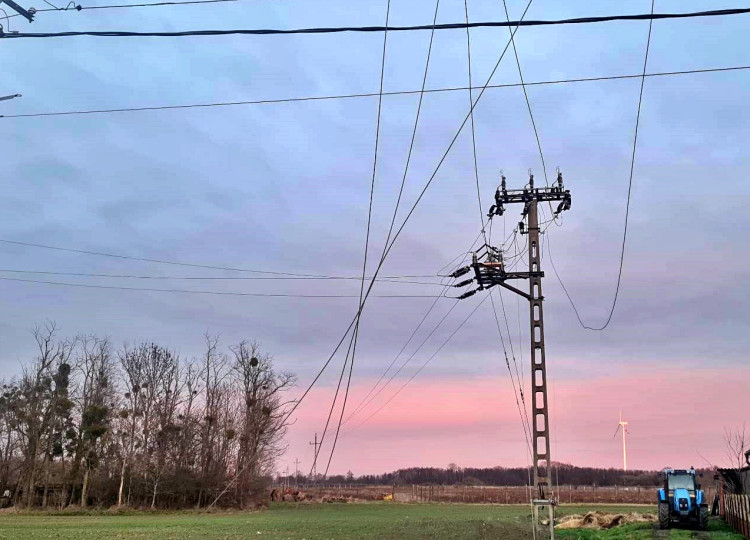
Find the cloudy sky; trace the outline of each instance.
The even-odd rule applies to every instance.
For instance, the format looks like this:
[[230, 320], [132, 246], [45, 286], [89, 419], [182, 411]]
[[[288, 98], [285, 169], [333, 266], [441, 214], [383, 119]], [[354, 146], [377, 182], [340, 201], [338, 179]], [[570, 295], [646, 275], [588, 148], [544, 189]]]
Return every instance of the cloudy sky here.
[[[604, 333], [582, 330], [544, 255], [546, 335], [551, 394], [552, 458], [569, 463], [618, 466], [621, 448], [613, 437], [620, 408], [630, 422], [630, 463], [632, 467], [694, 466], [724, 462], [722, 432], [748, 419], [748, 242], [749, 70], [647, 78], [645, 86], [622, 288], [613, 321]], [[1, 118], [0, 239], [143, 258], [274, 272], [351, 276], [361, 273], [378, 106], [377, 96], [323, 101], [29, 118]], [[34, 352], [29, 330], [37, 323], [54, 319], [66, 335], [89, 333], [110, 336], [116, 344], [153, 339], [189, 357], [201, 355], [203, 333], [220, 333], [226, 345], [246, 337], [261, 342], [280, 368], [297, 374], [301, 393], [330, 354], [356, 311], [356, 298], [257, 297], [88, 288], [14, 281], [7, 278], [106, 286], [276, 294], [357, 295], [357, 281], [132, 279], [13, 273], [9, 270], [172, 277], [247, 277], [263, 275], [142, 262], [0, 243], [0, 376], [11, 377]], [[2, 41], [0, 95], [22, 93], [23, 98], [0, 102], [1, 115], [287, 98], [378, 92], [383, 34], [343, 34], [302, 36], [18, 39]], [[440, 299], [396, 366], [425, 342], [394, 381], [344, 426], [330, 471], [360, 474], [418, 465], [525, 465], [524, 438], [490, 303], [483, 304], [438, 354], [434, 354], [483, 298], [478, 295], [459, 304], [427, 338], [455, 301]], [[573, 209], [544, 235], [557, 268], [587, 325], [601, 325], [609, 311], [616, 281], [640, 80], [625, 79], [528, 88], [550, 177], [559, 166], [573, 195]], [[6, 31], [228, 29], [384, 24], [386, 0], [241, 0], [203, 5], [40, 13], [32, 25], [17, 16], [1, 22]], [[432, 276], [468, 249], [480, 230], [470, 131], [461, 134], [383, 266], [382, 275]], [[526, 82], [639, 74], [649, 25], [643, 21], [519, 29], [516, 41]], [[511, 186], [522, 186], [531, 167], [540, 182], [544, 175], [521, 87], [488, 89], [476, 108], [477, 160], [485, 213], [502, 169]], [[441, 290], [437, 285], [381, 283], [372, 295], [402, 295], [406, 298], [370, 298], [363, 315], [349, 406], [358, 404], [402, 348]], [[649, 73], [747, 65], [747, 14], [739, 16], [654, 22], [648, 69]], [[384, 96], [369, 261], [381, 252], [401, 183], [419, 95]], [[410, 209], [468, 112], [467, 91], [426, 94], [399, 219]], [[321, 433], [344, 356], [338, 354], [297, 413], [284, 466], [298, 457], [309, 468], [313, 433]], [[420, 90], [430, 35], [429, 31], [389, 34], [384, 77], [385, 91]], [[468, 81], [465, 31], [436, 32], [427, 84], [431, 89], [465, 86]], [[649, 12], [650, 2], [534, 0], [526, 18], [538, 19]], [[505, 27], [471, 30], [473, 84], [484, 85], [509, 37]], [[391, 0], [391, 25], [431, 24], [435, 6], [433, 0]], [[525, 369], [527, 311], [509, 294], [503, 294], [516, 359]], [[732, 2], [656, 0], [657, 13], [740, 7]], [[472, 21], [504, 20], [500, 0], [469, 0]], [[441, 0], [437, 22], [463, 22], [464, 2]], [[515, 61], [508, 53], [491, 83], [518, 83]], [[514, 229], [520, 209], [513, 208], [492, 226], [495, 240]], [[420, 374], [381, 410], [377, 410], [432, 356]], [[526, 2], [508, 1], [511, 17], [518, 18]]]

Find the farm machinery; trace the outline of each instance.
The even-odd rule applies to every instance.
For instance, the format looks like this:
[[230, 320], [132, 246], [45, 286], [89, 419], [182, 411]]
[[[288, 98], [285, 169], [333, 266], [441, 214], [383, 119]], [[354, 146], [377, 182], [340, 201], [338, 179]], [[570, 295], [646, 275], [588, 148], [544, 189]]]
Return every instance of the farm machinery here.
[[658, 511], [659, 525], [661, 529], [667, 529], [673, 524], [681, 524], [693, 526], [703, 530], [707, 529], [709, 512], [708, 503], [705, 499], [704, 493], [696, 481], [696, 473], [693, 468], [684, 470], [666, 468], [663, 473], [664, 477], [664, 487], [658, 490]]

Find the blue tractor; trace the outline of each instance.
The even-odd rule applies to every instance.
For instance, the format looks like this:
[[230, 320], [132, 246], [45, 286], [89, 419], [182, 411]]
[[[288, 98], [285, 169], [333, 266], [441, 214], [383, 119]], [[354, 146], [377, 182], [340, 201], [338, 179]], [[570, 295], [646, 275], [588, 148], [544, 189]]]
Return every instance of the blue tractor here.
[[709, 512], [708, 503], [705, 499], [704, 493], [700, 488], [700, 484], [696, 483], [696, 473], [693, 468], [685, 470], [666, 468], [664, 472], [664, 487], [658, 490], [658, 511], [659, 525], [661, 529], [666, 529], [675, 523], [687, 525], [703, 530], [707, 529]]

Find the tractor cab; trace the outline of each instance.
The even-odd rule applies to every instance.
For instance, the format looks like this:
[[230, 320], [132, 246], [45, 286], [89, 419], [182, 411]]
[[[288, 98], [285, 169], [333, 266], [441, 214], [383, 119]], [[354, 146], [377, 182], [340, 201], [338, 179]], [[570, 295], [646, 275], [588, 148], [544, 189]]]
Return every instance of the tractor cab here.
[[696, 473], [693, 468], [684, 470], [667, 468], [664, 472], [664, 487], [658, 492], [659, 510], [659, 522], [662, 529], [668, 528], [672, 523], [679, 523], [697, 525], [700, 529], [705, 530], [707, 526], [708, 514], [708, 508], [707, 503], [704, 499], [704, 494], [696, 480]]

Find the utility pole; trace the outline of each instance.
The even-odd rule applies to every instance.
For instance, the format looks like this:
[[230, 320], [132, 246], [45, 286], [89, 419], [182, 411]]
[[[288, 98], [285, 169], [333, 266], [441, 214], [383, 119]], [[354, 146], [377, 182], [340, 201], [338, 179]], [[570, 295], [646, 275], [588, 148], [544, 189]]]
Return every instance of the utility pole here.
[[309, 442], [309, 444], [314, 446], [314, 457], [312, 471], [312, 481], [313, 485], [316, 481], [317, 474], [316, 469], [317, 458], [319, 450], [319, 446], [323, 443], [318, 443], [317, 433], [315, 433], [314, 438], [314, 442]]
[[300, 462], [297, 457], [296, 459], [295, 457], [294, 465], [295, 463], [295, 488], [298, 484], [298, 466]]
[[[554, 538], [554, 507], [556, 503], [551, 497], [551, 466], [545, 344], [544, 333], [542, 284], [540, 230], [538, 208], [540, 202], [559, 202], [558, 207], [553, 213], [553, 218], [571, 207], [571, 193], [563, 187], [562, 174], [558, 172], [557, 182], [549, 187], [538, 188], [534, 187], [534, 177], [530, 174], [529, 183], [522, 189], [508, 190], [504, 175], [495, 194], [495, 203], [488, 212], [490, 218], [504, 214], [506, 204], [523, 203], [522, 219], [526, 217], [527, 227], [522, 220], [518, 225], [519, 233], [528, 235], [528, 272], [506, 271], [501, 249], [486, 245], [480, 251], [473, 254], [472, 265], [458, 270], [451, 275], [457, 278], [474, 270], [474, 278], [458, 283], [457, 288], [475, 282], [479, 287], [463, 294], [458, 298], [466, 298], [486, 289], [499, 285], [529, 300], [530, 316], [530, 347], [531, 371], [533, 470], [534, 474], [533, 515], [534, 539]], [[529, 294], [507, 283], [508, 280], [529, 279]], [[547, 518], [542, 517], [547, 512]]]

